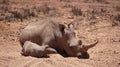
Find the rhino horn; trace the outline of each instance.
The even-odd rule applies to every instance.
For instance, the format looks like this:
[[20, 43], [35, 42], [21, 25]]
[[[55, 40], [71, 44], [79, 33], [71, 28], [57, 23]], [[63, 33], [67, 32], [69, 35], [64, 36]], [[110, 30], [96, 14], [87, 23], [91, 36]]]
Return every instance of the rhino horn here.
[[94, 47], [98, 42], [98, 40], [95, 40], [95, 42], [89, 45], [82, 45], [83, 47], [82, 48], [87, 51], [88, 49]]

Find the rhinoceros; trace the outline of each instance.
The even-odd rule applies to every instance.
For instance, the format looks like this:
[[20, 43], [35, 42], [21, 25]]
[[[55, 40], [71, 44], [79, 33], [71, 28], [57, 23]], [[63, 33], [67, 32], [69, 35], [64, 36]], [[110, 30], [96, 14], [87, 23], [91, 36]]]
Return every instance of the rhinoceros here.
[[99, 42], [96, 39], [95, 43], [94, 43], [87, 45], [83, 45], [80, 39], [79, 41], [76, 37], [76, 35], [74, 31], [74, 27], [73, 24], [68, 24], [68, 27], [65, 27], [62, 23], [61, 25], [61, 21], [57, 19], [53, 18], [55, 19], [51, 18], [53, 19], [49, 18], [46, 18], [48, 19], [44, 19], [33, 23], [28, 24], [25, 28], [21, 30], [20, 38], [20, 42], [23, 49], [26, 49], [23, 47], [25, 42], [28, 41], [30, 41], [39, 45], [40, 46], [47, 46], [47, 48], [51, 48], [51, 50], [52, 48], [51, 53], [53, 49], [53, 54], [54, 52], [55, 54], [57, 50], [58, 52], [61, 51], [65, 52], [67, 56], [72, 57], [76, 57], [89, 58], [89, 54], [87, 52], [88, 49], [94, 46]]

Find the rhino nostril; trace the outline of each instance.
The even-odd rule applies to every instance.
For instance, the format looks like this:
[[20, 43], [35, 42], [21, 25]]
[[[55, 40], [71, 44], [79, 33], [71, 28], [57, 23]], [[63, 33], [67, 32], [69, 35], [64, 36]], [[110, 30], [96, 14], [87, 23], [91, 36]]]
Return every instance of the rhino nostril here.
[[81, 53], [77, 53], [77, 57], [79, 58], [83, 55]]

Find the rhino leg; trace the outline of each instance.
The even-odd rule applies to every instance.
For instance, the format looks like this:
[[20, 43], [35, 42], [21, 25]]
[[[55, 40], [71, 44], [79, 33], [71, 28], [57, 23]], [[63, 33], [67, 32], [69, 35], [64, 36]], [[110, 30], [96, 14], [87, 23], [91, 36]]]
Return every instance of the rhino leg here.
[[[54, 49], [50, 47], [46, 47], [43, 52], [41, 48], [41, 50], [33, 51], [35, 52], [35, 56], [34, 57], [42, 58], [43, 57], [48, 58], [49, 57], [48, 54], [54, 54], [58, 52]], [[44, 47], [46, 46], [42, 46], [40, 47]]]
[[45, 53], [48, 54], [53, 54], [58, 53], [54, 48], [48, 47], [45, 49]]
[[23, 49], [25, 48], [22, 48], [21, 55], [25, 56], [29, 56], [29, 53], [28, 52]]

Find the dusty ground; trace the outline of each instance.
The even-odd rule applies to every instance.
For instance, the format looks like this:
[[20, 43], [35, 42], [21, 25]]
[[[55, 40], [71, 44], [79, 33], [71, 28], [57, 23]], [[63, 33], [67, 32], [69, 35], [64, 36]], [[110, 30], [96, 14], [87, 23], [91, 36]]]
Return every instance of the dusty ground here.
[[[111, 18], [111, 16], [113, 17], [119, 14], [120, 14], [120, 12], [118, 9], [117, 11], [113, 9], [116, 4], [120, 2], [119, 0], [114, 0], [116, 1], [110, 0], [109, 0], [109, 4], [103, 3], [99, 3], [95, 2], [91, 4], [92, 0], [88, 0], [91, 2], [83, 3], [85, 2], [79, 2], [82, 4], [80, 4], [77, 2], [64, 2], [66, 0], [63, 0], [63, 2], [56, 1], [58, 0], [50, 0], [50, 3], [52, 6], [56, 4], [56, 7], [58, 7], [60, 14], [58, 12], [58, 15], [52, 15], [56, 18], [58, 18], [62, 20], [64, 24], [66, 24], [70, 22], [73, 22], [76, 28], [75, 29], [77, 30], [75, 30], [79, 39], [80, 39], [85, 43], [87, 43], [97, 38], [99, 41], [99, 43], [94, 47], [89, 50], [90, 58], [88, 59], [79, 59], [75, 57], [71, 57], [65, 58], [58, 54], [54, 54], [50, 55], [50, 58], [43, 58], [27, 57], [23, 56], [20, 54], [21, 50], [21, 47], [19, 43], [19, 34], [21, 29], [22, 29], [29, 23], [37, 21], [37, 19], [41, 19], [47, 16], [43, 16], [43, 14], [39, 14], [39, 16], [38, 18], [26, 19], [22, 22], [20, 21], [14, 21], [10, 22], [6, 21], [0, 21], [0, 67], [49, 67], [47, 66], [52, 67], [120, 67], [120, 26], [120, 22], [118, 18], [117, 21], [115, 19]], [[108, 8], [104, 10], [106, 11], [102, 13], [96, 13], [95, 15], [96, 19], [92, 20], [89, 20], [89, 16], [91, 15], [83, 16], [72, 16], [74, 15], [69, 12], [71, 6], [69, 5], [73, 5], [77, 7], [79, 5], [81, 8], [83, 12], [87, 9], [91, 9], [94, 7], [97, 8]], [[15, 4], [19, 5], [19, 1], [16, 0]], [[39, 3], [38, 0], [35, 0], [34, 3]], [[92, 8], [88, 8], [88, 6], [91, 6]], [[23, 1], [27, 2], [29, 1], [25, 0]], [[41, 0], [40, 4], [43, 1]], [[78, 1], [80, 0], [76, 0], [74, 1]], [[28, 3], [27, 3], [28, 5], [30, 4]], [[31, 0], [28, 2], [30, 2]], [[52, 14], [51, 12], [50, 14]], [[65, 9], [62, 9], [63, 8]]]

